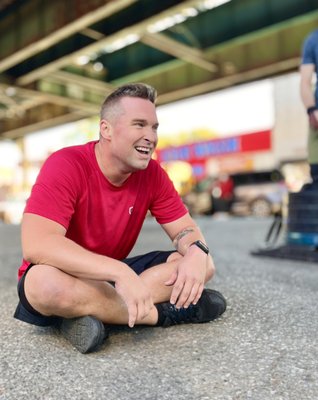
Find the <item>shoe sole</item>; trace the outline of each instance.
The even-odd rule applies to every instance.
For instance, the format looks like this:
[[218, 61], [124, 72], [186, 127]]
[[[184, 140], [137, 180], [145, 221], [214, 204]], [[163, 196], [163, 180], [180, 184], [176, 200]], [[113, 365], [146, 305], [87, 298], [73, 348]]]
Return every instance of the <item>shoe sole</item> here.
[[59, 327], [60, 332], [80, 353], [85, 354], [91, 352], [97, 349], [103, 342], [106, 337], [106, 332], [103, 323], [99, 320], [93, 317], [89, 316], [76, 318], [68, 319], [63, 319]]

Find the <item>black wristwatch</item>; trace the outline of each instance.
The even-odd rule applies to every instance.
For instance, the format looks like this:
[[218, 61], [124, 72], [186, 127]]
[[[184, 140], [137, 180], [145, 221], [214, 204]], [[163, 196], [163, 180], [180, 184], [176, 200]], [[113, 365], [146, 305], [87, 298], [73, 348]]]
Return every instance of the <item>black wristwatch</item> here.
[[190, 244], [192, 245], [189, 246], [196, 245], [198, 247], [207, 254], [209, 254], [209, 249], [202, 241], [198, 240], [196, 241]]

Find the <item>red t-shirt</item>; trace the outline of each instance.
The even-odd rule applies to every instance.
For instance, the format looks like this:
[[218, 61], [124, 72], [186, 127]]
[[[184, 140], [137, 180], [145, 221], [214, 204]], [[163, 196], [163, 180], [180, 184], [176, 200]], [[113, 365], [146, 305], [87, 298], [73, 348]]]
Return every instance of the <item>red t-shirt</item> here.
[[[95, 155], [94, 148], [96, 141], [83, 145], [68, 147], [53, 153], [45, 162], [38, 176], [26, 205], [24, 212], [36, 214], [57, 222], [66, 228], [66, 237], [72, 240], [90, 251], [117, 259], [122, 259], [128, 256], [138, 237], [148, 210], [156, 219], [159, 224], [169, 223], [185, 215], [187, 211], [169, 178], [166, 173], [156, 161], [151, 160], [147, 168], [133, 173], [121, 187], [117, 187], [111, 184], [102, 173], [98, 165]], [[19, 279], [30, 264], [24, 260], [19, 271]]]

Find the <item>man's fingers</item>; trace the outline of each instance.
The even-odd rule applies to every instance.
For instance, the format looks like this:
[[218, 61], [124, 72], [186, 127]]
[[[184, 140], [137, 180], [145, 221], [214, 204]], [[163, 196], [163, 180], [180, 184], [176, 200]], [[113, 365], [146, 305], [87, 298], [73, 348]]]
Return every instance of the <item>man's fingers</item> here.
[[202, 293], [204, 289], [204, 285], [205, 284], [201, 283], [198, 288], [196, 296], [195, 295], [193, 302], [192, 300], [192, 304], [196, 305], [201, 297]]
[[188, 308], [191, 304], [196, 304], [194, 303], [197, 297], [198, 297], [198, 293], [200, 288], [200, 284], [198, 283], [194, 285], [193, 286], [189, 296], [188, 297], [183, 306], [184, 308]]
[[152, 298], [150, 298], [149, 303], [149, 314], [150, 312], [155, 306]]
[[153, 299], [149, 298], [148, 299], [142, 300], [140, 302], [132, 304], [129, 307], [128, 305], [129, 320], [128, 324], [131, 328], [135, 325], [136, 321], [141, 321], [147, 316], [154, 305], [152, 300]]
[[153, 307], [153, 303], [151, 299], [146, 299], [145, 301], [140, 303], [140, 305], [138, 305], [138, 312], [137, 319], [138, 321], [142, 321], [149, 313], [152, 307]]
[[176, 304], [177, 301], [183, 288], [184, 284], [183, 282], [176, 282], [173, 288], [170, 298], [170, 303], [172, 304]]
[[185, 307], [185, 305], [189, 298], [189, 304], [191, 301], [191, 295], [193, 287], [193, 283], [187, 282], [186, 282], [180, 294], [177, 302], [176, 305], [177, 308]]
[[[202, 292], [204, 288], [204, 284], [199, 282], [193, 283], [186, 282], [181, 290], [177, 289], [175, 293], [176, 294], [172, 293], [170, 303], [175, 304], [177, 308], [181, 308], [182, 307], [187, 308], [192, 304], [196, 304], [199, 300], [202, 294]], [[175, 301], [174, 303], [172, 302]]]
[[128, 306], [128, 313], [129, 317], [128, 324], [130, 328], [133, 328], [135, 324], [137, 317], [138, 313], [137, 306], [136, 304], [132, 304]]
[[137, 316], [136, 320], [140, 321], [145, 317], [146, 313], [146, 307], [144, 302], [140, 302], [137, 307]]

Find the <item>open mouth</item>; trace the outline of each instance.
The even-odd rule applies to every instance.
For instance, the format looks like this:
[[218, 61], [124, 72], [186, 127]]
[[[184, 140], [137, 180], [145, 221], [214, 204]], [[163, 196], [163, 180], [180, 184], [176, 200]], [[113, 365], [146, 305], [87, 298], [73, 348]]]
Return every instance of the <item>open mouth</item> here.
[[149, 155], [151, 151], [151, 149], [146, 147], [140, 146], [138, 146], [134, 148], [141, 154], [148, 155]]

